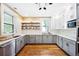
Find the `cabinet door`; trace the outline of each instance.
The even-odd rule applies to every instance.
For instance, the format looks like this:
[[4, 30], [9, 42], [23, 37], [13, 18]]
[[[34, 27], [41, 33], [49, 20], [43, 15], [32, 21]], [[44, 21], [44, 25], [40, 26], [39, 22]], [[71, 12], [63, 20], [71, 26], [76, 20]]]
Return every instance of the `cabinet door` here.
[[57, 36], [56, 35], [52, 35], [52, 43], [57, 43]]
[[64, 51], [66, 51], [69, 55], [74, 56], [76, 55], [76, 47], [75, 42], [69, 39], [65, 38], [64, 37], [63, 43], [63, 47]]
[[8, 42], [1, 46], [0, 50], [1, 50], [0, 56], [15, 56], [15, 40]]
[[71, 44], [69, 44], [69, 53], [68, 51], [69, 55], [74, 56], [75, 56], [76, 53], [75, 48], [76, 48], [75, 45]]
[[43, 43], [52, 43], [52, 36], [47, 35], [43, 35]]
[[65, 38], [63, 38], [63, 50], [67, 52], [68, 54], [68, 49], [69, 45], [67, 39]]
[[18, 38], [20, 39], [20, 50], [24, 45], [24, 41], [23, 37]]
[[48, 36], [47, 35], [43, 35], [43, 43], [48, 43]]
[[69, 55], [74, 56], [76, 55], [76, 45], [75, 41], [73, 41], [69, 39], [68, 38], [69, 48], [68, 46], [69, 53], [68, 51]]
[[60, 37], [59, 35], [58, 43], [60, 48], [63, 48], [63, 37]]
[[43, 43], [42, 40], [42, 35], [36, 35], [36, 43]]
[[52, 35], [48, 35], [48, 43], [54, 43], [54, 38], [52, 38]]
[[31, 36], [27, 35], [25, 37], [26, 44], [30, 43], [30, 37]]
[[26, 36], [23, 36], [24, 42], [24, 46], [27, 42]]
[[15, 40], [15, 50], [16, 54], [19, 52], [20, 48], [20, 42], [19, 38]]
[[56, 40], [57, 38], [57, 42], [56, 42], [58, 46], [59, 44], [59, 36], [57, 36]]
[[30, 38], [30, 43], [35, 43], [36, 39], [36, 36], [35, 35], [31, 35]]
[[12, 52], [11, 50], [11, 56], [15, 56], [15, 40], [12, 40], [10, 46], [11, 44], [11, 48]]

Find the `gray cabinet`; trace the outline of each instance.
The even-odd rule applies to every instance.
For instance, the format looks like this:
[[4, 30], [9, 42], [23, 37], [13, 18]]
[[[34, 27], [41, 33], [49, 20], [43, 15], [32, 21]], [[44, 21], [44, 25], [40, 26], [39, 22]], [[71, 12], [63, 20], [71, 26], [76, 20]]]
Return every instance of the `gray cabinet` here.
[[63, 48], [63, 37], [59, 36], [58, 37], [58, 44], [60, 48]]
[[58, 46], [59, 44], [59, 36], [56, 37], [57, 42], [56, 42]]
[[76, 55], [76, 45], [75, 41], [69, 40], [71, 39], [64, 38], [63, 41], [63, 47], [64, 51], [66, 51], [69, 55], [73, 56]]
[[42, 43], [53, 43], [52, 35], [43, 35], [42, 41], [44, 42]]
[[68, 52], [69, 43], [68, 42], [66, 38], [63, 38], [63, 50], [67, 52]]
[[42, 35], [36, 35], [36, 43], [43, 43], [42, 39]]
[[24, 37], [21, 37], [19, 38], [20, 42], [20, 49], [25, 45], [24, 41]]
[[31, 36], [27, 35], [26, 34], [25, 39], [26, 44], [30, 43], [30, 37]]
[[57, 43], [57, 35], [52, 35], [52, 43]]
[[27, 42], [26, 36], [27, 35], [23, 36], [24, 42], [24, 46]]
[[29, 39], [30, 37], [30, 42], [28, 43], [35, 43], [36, 40], [36, 36], [34, 35], [30, 35]]
[[13, 40], [11, 41], [6, 43], [0, 46], [0, 56], [15, 56], [15, 40]]
[[18, 37], [20, 38], [15, 39], [15, 50], [16, 54], [19, 52], [21, 48], [25, 45], [24, 38], [22, 37]]
[[74, 49], [76, 49], [75, 45], [71, 44], [69, 44], [69, 54], [73, 56], [77, 55], [76, 54], [76, 50]]
[[18, 53], [21, 48], [20, 47], [20, 39], [18, 38], [16, 39], [15, 40], [15, 49], [16, 55]]

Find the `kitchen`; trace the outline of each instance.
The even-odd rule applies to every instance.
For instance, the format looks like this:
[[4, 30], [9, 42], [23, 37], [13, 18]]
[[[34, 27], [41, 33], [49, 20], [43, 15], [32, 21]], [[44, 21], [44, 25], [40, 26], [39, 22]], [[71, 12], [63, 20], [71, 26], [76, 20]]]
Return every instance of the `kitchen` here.
[[[53, 55], [58, 56], [61, 56], [60, 51], [62, 52], [62, 56], [66, 55], [67, 56], [78, 56], [79, 54], [79, 46], [78, 42], [79, 38], [78, 39], [79, 32], [79, 28], [78, 30], [79, 22], [78, 24], [79, 20], [78, 21], [79, 17], [79, 4], [77, 3], [0, 3], [0, 56], [27, 56], [27, 52], [25, 55], [22, 55], [21, 51], [25, 48], [27, 51], [27, 49], [29, 50], [34, 53], [33, 51], [35, 51], [35, 50], [32, 51], [29, 49], [32, 49], [31, 47], [32, 47], [36, 46], [38, 46], [34, 48], [39, 48], [39, 45], [41, 48], [44, 44], [46, 47], [47, 48], [52, 48], [48, 46], [55, 45], [56, 45], [54, 49], [55, 50], [55, 48], [59, 49], [59, 51], [56, 50], [57, 52], [56, 51], [57, 54], [56, 55], [54, 54], [55, 52], [53, 52], [50, 54], [49, 51], [46, 50], [45, 53], [46, 56], [51, 55], [53, 53]], [[37, 53], [40, 51], [38, 50], [37, 50], [38, 52], [36, 52]], [[30, 48], [29, 48], [28, 46], [30, 46]], [[42, 53], [44, 51], [43, 49]], [[48, 52], [49, 54], [47, 54]], [[39, 53], [38, 55], [40, 55]], [[32, 54], [31, 56], [33, 56]]]

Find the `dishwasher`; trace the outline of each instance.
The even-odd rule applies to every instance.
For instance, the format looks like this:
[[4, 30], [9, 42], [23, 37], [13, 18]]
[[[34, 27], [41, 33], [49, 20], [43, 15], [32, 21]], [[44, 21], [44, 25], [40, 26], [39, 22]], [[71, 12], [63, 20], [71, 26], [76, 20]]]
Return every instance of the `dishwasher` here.
[[0, 56], [15, 56], [15, 40], [13, 40], [11, 41], [6, 43], [0, 46]]

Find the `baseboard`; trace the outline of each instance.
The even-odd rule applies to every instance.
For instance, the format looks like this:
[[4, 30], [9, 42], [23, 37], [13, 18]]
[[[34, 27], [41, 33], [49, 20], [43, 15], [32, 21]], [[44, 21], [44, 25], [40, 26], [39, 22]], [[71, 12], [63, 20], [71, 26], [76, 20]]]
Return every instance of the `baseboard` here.
[[27, 45], [56, 45], [56, 43], [27, 43]]

